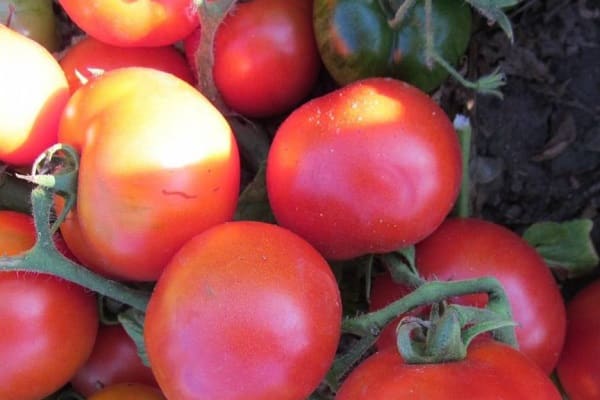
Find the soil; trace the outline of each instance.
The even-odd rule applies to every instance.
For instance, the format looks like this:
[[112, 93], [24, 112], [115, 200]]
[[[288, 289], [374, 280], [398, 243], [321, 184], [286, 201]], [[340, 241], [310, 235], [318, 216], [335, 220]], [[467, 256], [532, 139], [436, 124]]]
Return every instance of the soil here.
[[596, 249], [600, 247], [600, 0], [528, 0], [509, 12], [514, 30], [514, 44], [510, 42], [500, 29], [491, 29], [482, 18], [478, 30], [473, 36], [464, 72], [471, 77], [481, 76], [499, 66], [506, 75], [506, 86], [502, 87], [503, 100], [492, 96], [476, 96], [451, 82], [441, 89], [440, 97], [443, 107], [451, 113], [462, 112], [469, 116], [473, 126], [474, 144], [470, 169], [473, 185], [473, 214], [506, 225], [518, 232], [537, 221], [563, 221], [576, 218], [590, 218], [595, 222], [592, 236]]

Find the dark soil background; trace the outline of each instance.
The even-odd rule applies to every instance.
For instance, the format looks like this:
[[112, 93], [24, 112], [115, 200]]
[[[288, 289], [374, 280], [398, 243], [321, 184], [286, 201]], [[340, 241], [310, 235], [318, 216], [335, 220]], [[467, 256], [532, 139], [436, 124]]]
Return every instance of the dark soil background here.
[[476, 96], [449, 81], [438, 93], [442, 106], [451, 113], [462, 112], [469, 116], [473, 126], [474, 146], [470, 168], [473, 185], [473, 214], [505, 225], [519, 232], [537, 221], [562, 221], [577, 218], [591, 218], [595, 222], [592, 236], [596, 249], [600, 247], [600, 0], [527, 0], [508, 12], [516, 35], [513, 45], [499, 29], [492, 29], [482, 20], [472, 39], [463, 72], [473, 78], [489, 72], [499, 65], [506, 74], [508, 83], [503, 88], [504, 99], [488, 96]]

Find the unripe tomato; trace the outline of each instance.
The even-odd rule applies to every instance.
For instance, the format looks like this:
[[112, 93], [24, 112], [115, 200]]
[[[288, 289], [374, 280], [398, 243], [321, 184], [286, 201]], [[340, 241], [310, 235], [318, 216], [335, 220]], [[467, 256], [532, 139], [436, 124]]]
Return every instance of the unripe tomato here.
[[54, 13], [52, 0], [0, 0], [0, 24], [6, 25], [10, 28], [34, 40], [44, 46], [48, 51], [53, 52], [57, 50], [59, 45], [58, 34], [56, 27], [56, 19]]
[[40, 44], [0, 24], [0, 86], [2, 95], [0, 97], [0, 161], [10, 164], [21, 166], [31, 164], [39, 154], [57, 141], [57, 132], [59, 120], [69, 96], [68, 83], [60, 66], [51, 54]]
[[75, 146], [81, 153], [76, 207], [60, 227], [65, 241], [76, 257], [87, 266], [105, 274], [127, 280], [156, 280], [167, 263], [180, 246], [193, 236], [214, 225], [231, 219], [237, 204], [240, 184], [240, 164], [237, 146], [230, 127], [225, 119], [213, 105], [193, 87], [171, 74], [149, 68], [122, 68], [108, 72], [77, 91], [67, 105], [60, 127], [60, 141]]

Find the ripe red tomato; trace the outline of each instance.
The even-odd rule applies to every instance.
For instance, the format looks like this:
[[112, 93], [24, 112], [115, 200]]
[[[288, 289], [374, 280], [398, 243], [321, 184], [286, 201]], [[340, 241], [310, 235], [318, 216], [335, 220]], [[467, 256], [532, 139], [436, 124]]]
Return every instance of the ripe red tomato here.
[[[491, 222], [472, 218], [468, 219], [448, 219], [431, 235], [416, 245], [416, 257], [417, 269], [423, 278], [429, 280], [454, 280], [475, 278], [490, 276], [497, 278], [504, 287], [510, 302], [514, 319], [517, 323], [516, 332], [520, 350], [531, 358], [548, 374], [554, 369], [564, 342], [566, 323], [565, 309], [561, 293], [550, 270], [536, 251], [515, 233], [506, 228]], [[482, 307], [487, 303], [487, 296], [483, 294], [462, 297], [451, 301], [458, 303]], [[384, 347], [395, 342], [393, 323], [383, 334], [377, 346]], [[375, 279], [372, 293], [378, 293], [380, 284], [385, 284], [383, 279]], [[377, 299], [374, 308], [383, 305], [387, 300]], [[404, 287], [396, 295], [394, 299], [401, 297], [405, 292]]]
[[0, 86], [2, 95], [0, 97], [0, 161], [10, 164], [24, 166], [32, 163], [39, 154], [57, 141], [57, 132], [58, 122], [69, 96], [68, 84], [63, 72], [58, 63], [42, 45], [0, 24]]
[[76, 207], [61, 226], [61, 231], [67, 244], [77, 258], [88, 267], [126, 280], [156, 280], [164, 267], [180, 246], [197, 233], [232, 218], [237, 203], [240, 181], [240, 161], [236, 143], [229, 125], [215, 107], [193, 87], [171, 74], [149, 68], [122, 68], [105, 73], [91, 84], [81, 87], [70, 99], [61, 122], [59, 136], [61, 142], [71, 144], [80, 150], [81, 154]]
[[[263, 117], [277, 115], [289, 111], [308, 96], [316, 81], [321, 64], [312, 27], [312, 0], [254, 0], [246, 2], [239, 2], [218, 29], [215, 41], [214, 76], [215, 84], [227, 104], [236, 111], [249, 117]], [[187, 53], [191, 63], [195, 64], [194, 54], [197, 49], [199, 41], [199, 30], [186, 40]]]
[[107, 0], [99, 1], [57, 0], [67, 14], [83, 31], [99, 40], [116, 46], [131, 47], [148, 47], [170, 45], [182, 39], [191, 33], [199, 24], [197, 9], [193, 0]]
[[567, 331], [565, 344], [557, 365], [557, 373], [560, 381], [570, 400], [588, 400], [600, 398], [600, 280], [595, 280], [579, 291], [567, 305]]
[[372, 355], [353, 370], [337, 393], [336, 400], [389, 400], [416, 399], [439, 400], [472, 399], [497, 399], [528, 400], [533, 399], [560, 400], [561, 396], [547, 375], [520, 352], [504, 344], [490, 340], [477, 340], [470, 345], [466, 359], [460, 361], [435, 364], [405, 364], [395, 347], [390, 347]]
[[106, 387], [122, 383], [137, 383], [155, 387], [159, 386], [155, 380], [151, 369], [143, 364], [137, 352], [136, 345], [120, 325], [100, 326], [92, 353], [86, 362], [71, 379], [71, 386], [79, 393], [87, 397]]
[[125, 383], [109, 386], [102, 390], [97, 392], [92, 396], [87, 399], [89, 400], [168, 400], [157, 389], [145, 385], [133, 383]]
[[368, 253], [384, 253], [415, 243], [430, 234], [446, 217], [457, 197], [461, 175], [461, 159], [457, 136], [450, 121], [442, 109], [424, 93], [405, 83], [392, 79], [375, 78], [357, 82], [310, 101], [296, 109], [280, 126], [274, 138], [267, 160], [267, 187], [269, 200], [278, 223], [306, 238], [328, 259], [348, 259]]
[[[0, 371], [0, 398], [4, 400], [38, 400], [52, 393], [62, 387], [85, 361], [91, 352], [95, 339], [98, 323], [95, 297], [80, 287], [65, 281], [43, 274], [16, 272], [0, 272], [0, 319], [2, 323], [2, 333], [0, 337], [0, 357], [2, 364]], [[0, 211], [0, 253], [6, 255], [14, 255], [27, 250], [34, 244], [36, 236], [32, 218], [28, 215], [7, 211]]]
[[327, 263], [315, 249], [295, 234], [279, 226], [253, 221], [240, 221], [221, 224], [197, 236], [184, 245], [171, 261], [160, 278], [150, 301], [145, 321], [145, 339], [149, 358], [158, 383], [167, 397], [179, 400], [206, 399], [237, 400], [273, 399], [284, 400], [304, 400], [320, 383], [331, 364], [339, 341], [341, 320], [341, 301], [337, 283]]
[[71, 93], [84, 84], [107, 71], [118, 68], [138, 66], [152, 68], [171, 73], [189, 83], [195, 85], [195, 79], [185, 57], [172, 46], [166, 46], [147, 48], [142, 47], [126, 48], [114, 46], [101, 42], [92, 37], [88, 36], [68, 48], [60, 62], [69, 83]]

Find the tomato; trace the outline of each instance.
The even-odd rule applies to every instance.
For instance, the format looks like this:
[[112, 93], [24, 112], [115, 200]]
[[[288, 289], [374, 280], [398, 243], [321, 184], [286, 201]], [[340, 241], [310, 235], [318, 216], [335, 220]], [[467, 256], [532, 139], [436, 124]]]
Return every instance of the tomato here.
[[2, 89], [0, 99], [0, 161], [10, 164], [23, 166], [31, 164], [39, 154], [56, 142], [59, 118], [69, 97], [68, 84], [63, 72], [58, 63], [46, 49], [36, 42], [4, 26], [0, 25], [0, 63], [0, 85]]
[[98, 1], [58, 0], [58, 2], [75, 24], [85, 32], [99, 40], [116, 46], [131, 47], [148, 47], [170, 45], [182, 39], [191, 33], [200, 24], [194, 0], [110, 0]]
[[266, 174], [268, 197], [278, 223], [297, 233], [311, 243], [328, 259], [348, 259], [368, 253], [384, 253], [415, 243], [430, 234], [446, 217], [457, 197], [461, 175], [461, 161], [458, 140], [451, 123], [442, 109], [423, 92], [403, 82], [384, 78], [372, 78], [352, 84], [305, 103], [289, 115], [276, 132], [268, 157]]
[[477, 340], [470, 345], [466, 359], [460, 361], [435, 364], [405, 364], [395, 347], [389, 347], [371, 356], [352, 371], [337, 393], [336, 400], [389, 400], [416, 399], [439, 400], [468, 399], [498, 399], [527, 400], [531, 399], [560, 400], [561, 396], [547, 375], [520, 352], [502, 343], [491, 340]]
[[240, 183], [240, 164], [237, 146], [230, 127], [218, 110], [193, 87], [171, 74], [149, 68], [122, 68], [108, 72], [76, 91], [67, 105], [60, 127], [59, 137], [61, 142], [74, 145], [81, 153], [76, 207], [61, 226], [61, 231], [67, 244], [76, 257], [92, 269], [127, 280], [156, 280], [167, 262], [183, 243], [196, 234], [214, 225], [231, 219], [236, 207]]
[[253, 221], [238, 221], [221, 224], [188, 241], [173, 258], [158, 281], [149, 303], [145, 321], [145, 339], [149, 358], [158, 383], [167, 397], [180, 400], [203, 399], [232, 400], [236, 399], [253, 400], [257, 399], [304, 400], [317, 387], [331, 365], [339, 341], [341, 321], [341, 301], [337, 283], [327, 263], [315, 249], [295, 234], [279, 226]]
[[96, 393], [92, 396], [87, 399], [89, 400], [166, 400], [166, 398], [155, 388], [140, 384], [130, 383], [123, 383], [110, 386]]
[[158, 387], [150, 368], [144, 365], [138, 355], [136, 345], [120, 325], [100, 326], [92, 353], [86, 362], [71, 379], [71, 386], [79, 393], [88, 397], [105, 387], [111, 386], [120, 383], [136, 383]]
[[[425, 16], [425, 4], [423, 0], [418, 1], [410, 8], [403, 21], [395, 27], [388, 22], [394, 17], [393, 6], [389, 8], [390, 3], [399, 4], [403, 2], [348, 0], [314, 0], [314, 28], [320, 54], [325, 66], [333, 78], [340, 84], [346, 84], [364, 78], [376, 76], [388, 76], [407, 81], [428, 92], [438, 87], [448, 77], [448, 72], [436, 63], [431, 70], [426, 64]], [[451, 0], [434, 0], [432, 4], [432, 12], [433, 50], [451, 64], [456, 64], [467, 48], [471, 31], [471, 13], [469, 5], [461, 1]]]
[[578, 292], [567, 304], [567, 333], [564, 347], [558, 362], [556, 370], [560, 381], [570, 400], [589, 400], [598, 398], [600, 394], [600, 290], [600, 280], [594, 280]]
[[71, 93], [90, 80], [107, 71], [118, 68], [135, 66], [153, 68], [171, 73], [191, 84], [195, 84], [195, 79], [185, 57], [172, 46], [166, 46], [147, 48], [140, 47], [136, 48], [126, 48], [114, 46], [101, 42], [91, 37], [87, 36], [72, 46], [68, 48], [60, 62], [68, 81]]
[[34, 40], [44, 46], [48, 51], [52, 52], [58, 50], [59, 41], [56, 26], [56, 20], [53, 9], [52, 0], [0, 0], [0, 24], [6, 25], [12, 29]]
[[[41, 274], [18, 272], [0, 272], [0, 319], [2, 323], [2, 335], [0, 335], [0, 357], [2, 364], [0, 371], [0, 398], [4, 400], [39, 400], [61, 388], [84, 362], [91, 352], [95, 339], [98, 322], [95, 297], [80, 287], [57, 278]], [[36, 236], [32, 218], [28, 215], [9, 211], [0, 211], [0, 253], [7, 255], [15, 255], [27, 250], [34, 244]]]
[[[317, 79], [321, 64], [312, 29], [312, 0], [253, 0], [246, 2], [240, 2], [226, 18], [218, 29], [215, 40], [214, 73], [215, 84], [226, 103], [234, 110], [244, 115], [252, 117], [265, 117], [284, 113], [289, 111], [308, 96]], [[188, 57], [193, 62], [199, 39], [199, 33], [187, 39]]]
[[[548, 374], [554, 369], [564, 342], [566, 325], [565, 309], [561, 293], [550, 270], [536, 251], [515, 233], [506, 228], [494, 223], [473, 218], [467, 219], [448, 219], [431, 235], [416, 245], [416, 257], [417, 269], [422, 277], [429, 280], [456, 280], [492, 276], [498, 279], [503, 286], [509, 299], [514, 319], [517, 323], [516, 334], [520, 349], [533, 360]], [[483, 307], [487, 302], [487, 295], [481, 294], [452, 300], [459, 303]], [[381, 346], [395, 342], [390, 327]], [[373, 286], [373, 292], [377, 291], [379, 287]]]

